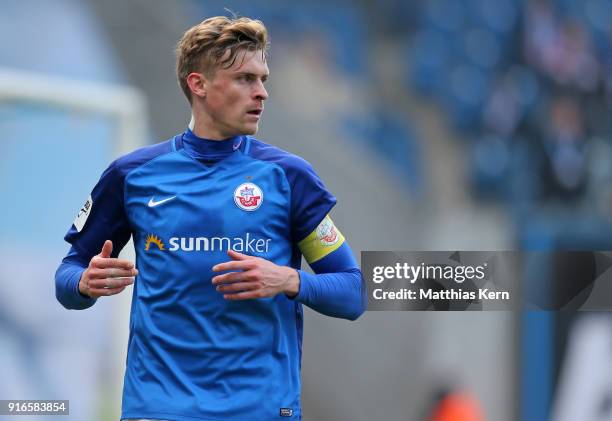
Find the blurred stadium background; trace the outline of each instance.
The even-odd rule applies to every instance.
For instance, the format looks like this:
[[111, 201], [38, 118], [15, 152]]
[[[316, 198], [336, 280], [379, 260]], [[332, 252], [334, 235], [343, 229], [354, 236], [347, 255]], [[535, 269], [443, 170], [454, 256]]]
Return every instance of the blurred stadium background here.
[[[259, 137], [310, 160], [339, 200], [333, 216], [356, 250], [612, 250], [612, 119], [612, 0], [437, 0], [323, 1], [69, 0], [0, 0], [0, 196], [3, 204], [0, 225], [0, 399], [71, 399], [71, 420], [118, 420], [130, 295], [104, 300], [85, 312], [65, 311], [54, 299], [53, 273], [68, 247], [61, 238], [107, 163], [124, 150], [165, 139], [186, 128], [190, 112], [174, 77], [174, 45], [185, 29], [209, 16], [231, 12], [264, 20], [271, 34], [269, 98]], [[392, 420], [477, 421], [612, 420], [612, 320], [607, 314], [472, 312], [404, 312], [366, 313], [356, 324], [329, 319], [307, 311], [303, 366], [304, 420]]]

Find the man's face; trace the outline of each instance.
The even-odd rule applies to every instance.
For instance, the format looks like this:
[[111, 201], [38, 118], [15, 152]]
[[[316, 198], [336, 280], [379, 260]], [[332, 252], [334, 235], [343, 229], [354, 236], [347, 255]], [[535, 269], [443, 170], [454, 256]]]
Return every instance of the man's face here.
[[263, 103], [268, 97], [264, 84], [269, 74], [269, 69], [261, 51], [239, 51], [231, 68], [217, 68], [207, 81], [206, 96], [203, 101], [207, 129], [221, 138], [226, 138], [243, 134], [253, 134], [257, 132], [260, 119], [264, 108]]

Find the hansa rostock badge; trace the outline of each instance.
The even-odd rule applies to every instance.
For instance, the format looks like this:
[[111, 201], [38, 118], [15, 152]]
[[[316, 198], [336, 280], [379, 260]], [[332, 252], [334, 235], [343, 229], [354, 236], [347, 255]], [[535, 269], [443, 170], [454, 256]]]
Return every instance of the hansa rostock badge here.
[[247, 211], [253, 211], [259, 208], [263, 201], [263, 192], [256, 184], [248, 182], [242, 184], [237, 187], [234, 193], [234, 200], [237, 206], [241, 209]]

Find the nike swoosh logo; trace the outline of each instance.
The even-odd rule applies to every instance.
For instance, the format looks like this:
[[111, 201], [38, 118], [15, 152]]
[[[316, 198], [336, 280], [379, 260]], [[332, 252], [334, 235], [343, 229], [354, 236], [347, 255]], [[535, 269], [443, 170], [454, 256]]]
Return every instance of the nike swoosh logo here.
[[150, 207], [154, 207], [160, 205], [176, 198], [176, 196], [172, 196], [158, 201], [154, 201], [154, 197], [151, 197], [151, 198], [148, 203], [149, 208]]

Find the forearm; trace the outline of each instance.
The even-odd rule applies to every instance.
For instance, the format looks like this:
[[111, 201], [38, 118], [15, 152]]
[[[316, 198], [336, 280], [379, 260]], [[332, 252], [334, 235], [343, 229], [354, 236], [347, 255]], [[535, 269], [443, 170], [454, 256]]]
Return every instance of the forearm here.
[[358, 318], [366, 309], [365, 295], [363, 278], [360, 269], [354, 268], [342, 272], [328, 273], [312, 274], [299, 270], [300, 282], [299, 292], [295, 299], [318, 312], [329, 316], [354, 320]]
[[55, 275], [56, 298], [66, 309], [85, 309], [91, 307], [97, 300], [82, 295], [79, 291], [79, 284], [82, 274], [86, 267], [76, 259], [74, 257], [72, 249], [71, 252], [62, 262], [58, 268]]

